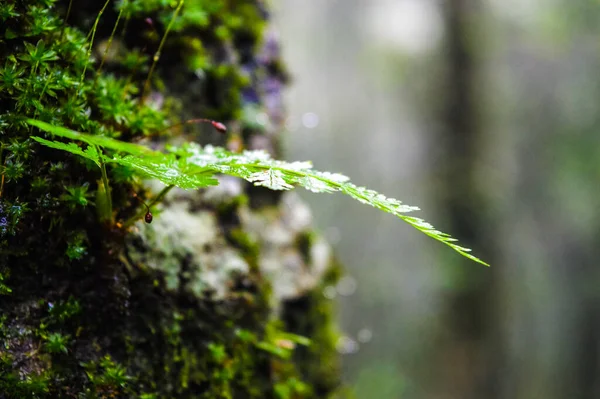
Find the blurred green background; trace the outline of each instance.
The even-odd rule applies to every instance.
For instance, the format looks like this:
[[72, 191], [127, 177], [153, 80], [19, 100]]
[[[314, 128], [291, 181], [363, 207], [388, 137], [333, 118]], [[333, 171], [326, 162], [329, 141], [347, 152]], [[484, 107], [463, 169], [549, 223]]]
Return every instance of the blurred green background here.
[[448, 248], [416, 232], [396, 218], [339, 196], [302, 194], [314, 210], [315, 223], [334, 246], [349, 275], [323, 293], [339, 299], [343, 336], [338, 349], [343, 355], [344, 377], [358, 398], [433, 398], [437, 399], [502, 398], [600, 398], [600, 269], [596, 266], [600, 250], [600, 2], [592, 0], [273, 0], [276, 26], [293, 80], [287, 94], [286, 160], [313, 160], [317, 169], [342, 172], [357, 182], [422, 208], [419, 215], [457, 238], [493, 267], [487, 268], [462, 258]]

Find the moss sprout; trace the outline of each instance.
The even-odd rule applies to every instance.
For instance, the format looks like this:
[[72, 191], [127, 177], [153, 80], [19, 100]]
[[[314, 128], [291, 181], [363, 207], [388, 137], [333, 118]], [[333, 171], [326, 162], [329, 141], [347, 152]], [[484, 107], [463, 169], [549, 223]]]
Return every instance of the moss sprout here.
[[67, 345], [69, 341], [70, 337], [67, 335], [63, 335], [60, 333], [51, 333], [45, 337], [45, 341], [46, 341], [44, 346], [45, 350], [52, 354], [56, 354], [61, 353], [67, 354], [68, 350], [67, 349]]

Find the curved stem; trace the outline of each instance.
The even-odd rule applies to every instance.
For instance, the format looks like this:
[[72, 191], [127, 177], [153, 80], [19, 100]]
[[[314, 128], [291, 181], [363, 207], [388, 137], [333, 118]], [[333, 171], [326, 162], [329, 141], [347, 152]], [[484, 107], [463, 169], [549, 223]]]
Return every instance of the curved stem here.
[[[171, 189], [175, 187], [174, 185], [170, 185], [164, 187], [158, 195], [154, 198], [152, 200], [149, 204], [144, 204], [148, 209], [150, 208], [162, 200]], [[140, 219], [145, 215], [145, 211], [141, 211], [130, 218], [123, 224], [123, 228], [127, 228]]]
[[193, 119], [190, 119], [183, 122], [177, 123], [169, 126], [155, 133], [157, 135], [159, 135], [164, 132], [177, 127], [184, 126], [189, 124], [200, 123], [209, 123], [214, 125], [216, 122], [212, 120], [204, 118], [197, 118]]

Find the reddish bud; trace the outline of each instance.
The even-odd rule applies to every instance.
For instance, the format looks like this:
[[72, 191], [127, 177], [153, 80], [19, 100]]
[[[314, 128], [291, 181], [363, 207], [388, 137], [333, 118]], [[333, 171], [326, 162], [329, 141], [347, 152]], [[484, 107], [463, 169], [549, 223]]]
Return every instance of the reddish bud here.
[[145, 19], [145, 23], [148, 25], [153, 28], [153, 21], [152, 19], [148, 17], [148, 18]]
[[225, 125], [223, 123], [215, 121], [210, 121], [210, 122], [215, 129], [219, 132], [222, 133], [226, 133], [227, 129]]
[[144, 219], [146, 223], [150, 224], [152, 222], [153, 218], [152, 213], [148, 211], [145, 215], [145, 218]]

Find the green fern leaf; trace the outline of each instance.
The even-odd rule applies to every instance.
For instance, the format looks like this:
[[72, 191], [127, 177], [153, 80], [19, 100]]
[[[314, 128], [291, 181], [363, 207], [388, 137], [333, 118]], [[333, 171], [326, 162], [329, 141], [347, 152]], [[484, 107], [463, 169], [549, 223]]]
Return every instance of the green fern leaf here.
[[47, 146], [51, 148], [57, 149], [69, 152], [73, 154], [81, 156], [88, 159], [92, 161], [100, 168], [100, 157], [97, 150], [94, 146], [88, 146], [84, 151], [76, 144], [72, 142], [68, 143], [64, 143], [56, 141], [51, 141], [35, 136], [31, 137], [38, 142]]
[[195, 143], [187, 143], [180, 147], [169, 147], [170, 154], [166, 155], [136, 144], [123, 142], [106, 137], [90, 135], [51, 125], [37, 120], [27, 119], [28, 123], [50, 133], [73, 140], [86, 142], [91, 145], [84, 151], [73, 143], [65, 144], [36, 137], [33, 138], [42, 144], [91, 159], [98, 164], [99, 153], [89, 147], [98, 146], [130, 154], [123, 157], [115, 153], [112, 158], [103, 156], [101, 160], [130, 167], [142, 175], [155, 178], [166, 184], [189, 189], [219, 184], [213, 175], [220, 173], [240, 177], [254, 184], [276, 190], [289, 190], [299, 185], [311, 191], [329, 193], [339, 191], [359, 201], [396, 216], [428, 236], [447, 245], [460, 254], [476, 262], [488, 266], [485, 262], [470, 254], [470, 249], [455, 244], [456, 240], [449, 235], [438, 230], [423, 220], [405, 214], [420, 209], [413, 206], [406, 205], [397, 199], [389, 198], [372, 190], [352, 184], [346, 176], [335, 173], [313, 171], [311, 162], [285, 162], [272, 159], [265, 151], [245, 151], [241, 154], [233, 153], [219, 147], [209, 146], [201, 147]]
[[289, 163], [272, 159], [265, 151], [245, 151], [241, 154], [232, 154], [222, 148], [209, 146], [202, 148], [194, 143], [189, 143], [180, 148], [170, 148], [176, 153], [189, 162], [203, 168], [211, 168], [216, 172], [237, 176], [256, 184], [279, 190], [285, 190], [300, 186], [314, 192], [331, 192], [340, 191], [359, 201], [396, 216], [430, 237], [447, 245], [460, 254], [474, 261], [487, 266], [490, 266], [478, 258], [470, 254], [470, 249], [455, 244], [456, 239], [436, 229], [430, 224], [419, 218], [407, 216], [406, 213], [419, 210], [418, 207], [406, 205], [397, 199], [389, 198], [375, 191], [352, 184], [346, 176], [335, 173], [313, 171], [311, 162], [297, 162]]
[[85, 134], [62, 127], [49, 124], [38, 120], [30, 119], [26, 119], [26, 122], [31, 125], [57, 136], [67, 138], [74, 141], [81, 141], [91, 145], [96, 145], [102, 147], [143, 157], [153, 155], [161, 155], [161, 153], [152, 150], [144, 146], [138, 145], [137, 144], [124, 142], [103, 136]]
[[167, 185], [173, 185], [185, 189], [195, 189], [214, 185], [218, 185], [218, 181], [214, 176], [214, 172], [209, 171], [203, 174], [191, 174], [179, 160], [172, 156], [155, 156], [144, 158], [128, 155], [122, 158], [115, 156], [109, 161], [131, 168], [136, 171], [142, 176], [157, 179]]

